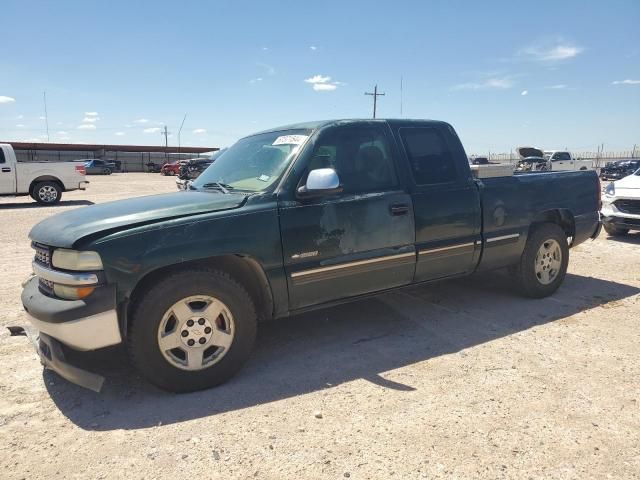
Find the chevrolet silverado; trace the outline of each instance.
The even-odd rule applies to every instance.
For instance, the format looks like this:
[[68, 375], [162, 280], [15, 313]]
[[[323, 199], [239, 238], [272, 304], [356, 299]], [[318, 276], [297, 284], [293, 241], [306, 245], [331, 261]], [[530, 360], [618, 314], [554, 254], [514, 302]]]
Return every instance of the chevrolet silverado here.
[[29, 320], [38, 334], [36, 345], [43, 364], [70, 380], [98, 391], [104, 379], [65, 360], [65, 349], [92, 350], [124, 343], [134, 366], [153, 384], [172, 391], [183, 392], [216, 386], [233, 376], [249, 357], [260, 322], [401, 287], [507, 267], [524, 296], [539, 298], [553, 294], [564, 280], [569, 258], [569, 248], [599, 234], [600, 189], [596, 171], [558, 172], [490, 176], [478, 165], [474, 176], [458, 136], [448, 123], [423, 120], [339, 120], [292, 125], [265, 131], [239, 140], [191, 184], [187, 191], [110, 202], [64, 212], [38, 223], [29, 234], [35, 253], [32, 278], [25, 282], [21, 299]]

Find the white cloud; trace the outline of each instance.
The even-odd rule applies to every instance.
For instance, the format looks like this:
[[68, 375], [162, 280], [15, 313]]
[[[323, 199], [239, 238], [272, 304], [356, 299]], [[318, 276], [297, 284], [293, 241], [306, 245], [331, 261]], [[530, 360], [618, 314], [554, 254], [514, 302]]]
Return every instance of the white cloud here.
[[24, 118], [24, 115], [21, 114], [17, 116], [16, 119], [20, 119], [19, 120]]
[[472, 82], [460, 84], [456, 85], [451, 88], [454, 90], [473, 90], [496, 89], [508, 89], [513, 87], [513, 80], [509, 77], [495, 77], [493, 78], [489, 78], [481, 82]]
[[268, 51], [269, 49], [268, 47], [264, 46], [262, 48], [263, 51]]
[[47, 118], [44, 116], [39, 116], [40, 121], [41, 120], [45, 120]]
[[18, 128], [22, 128], [26, 126], [23, 124], [16, 124], [17, 129]]
[[160, 132], [161, 129], [158, 127], [152, 127], [150, 128], [146, 128], [142, 131], [145, 133], [155, 133]]
[[206, 129], [202, 128], [194, 129], [192, 133], [197, 134], [203, 134], [207, 132]]
[[101, 119], [100, 118], [96, 116], [86, 116], [82, 121], [85, 123], [94, 123]]
[[115, 132], [115, 135], [118, 136], [124, 136], [125, 134], [125, 132]]
[[304, 82], [311, 84], [314, 91], [334, 91], [339, 86], [344, 83], [336, 81], [331, 81], [331, 76], [325, 76], [318, 74], [304, 80]]
[[317, 49], [317, 47], [313, 45], [312, 44], [309, 48], [313, 51], [316, 51]]
[[4, 104], [13, 103], [15, 102], [15, 98], [7, 96], [0, 96], [0, 104]]
[[626, 79], [625, 80], [621, 80], [613, 81], [612, 84], [615, 85], [633, 85], [640, 84], [640, 80]]
[[332, 84], [330, 84], [318, 83], [313, 85], [313, 90], [316, 91], [331, 91], [336, 90], [337, 86], [338, 85]]
[[258, 83], [263, 81], [263, 78], [261, 77], [257, 77], [259, 78], [256, 78], [249, 80], [249, 83], [252, 84]]
[[98, 116], [98, 112], [85, 112], [85, 116], [94, 116], [92, 117]]
[[527, 96], [529, 92], [527, 91], [529, 90], [524, 90], [521, 92], [521, 96]]
[[555, 85], [547, 86], [544, 88], [549, 89], [554, 89], [558, 90], [559, 89], [566, 89], [568, 88], [567, 85], [563, 84], [557, 84]]
[[82, 124], [78, 126], [77, 129], [88, 130], [95, 130], [96, 128], [97, 127], [93, 124]]
[[535, 44], [520, 50], [519, 55], [536, 61], [552, 63], [561, 61], [576, 57], [585, 50], [583, 48], [563, 41], [562, 39], [557, 39], [555, 42], [548, 42], [550, 41]]
[[149, 120], [145, 118], [141, 118], [136, 120], [132, 123], [144, 124], [149, 122]]
[[330, 81], [332, 77], [319, 75], [315, 75], [312, 77], [308, 78], [304, 80], [305, 82], [313, 84], [322, 83], [326, 83]]
[[65, 136], [68, 135], [68, 132], [64, 131], [60, 131], [56, 132], [57, 135], [61, 135]]

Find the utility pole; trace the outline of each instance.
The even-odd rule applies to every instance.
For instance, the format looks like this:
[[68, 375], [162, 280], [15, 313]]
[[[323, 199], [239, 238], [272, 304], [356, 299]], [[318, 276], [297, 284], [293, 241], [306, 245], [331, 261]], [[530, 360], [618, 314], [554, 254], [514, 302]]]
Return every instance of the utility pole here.
[[161, 133], [165, 138], [165, 161], [168, 161], [168, 135], [169, 133], [166, 125], [165, 125], [163, 130]]
[[383, 96], [386, 94], [384, 93], [378, 93], [377, 89], [377, 85], [375, 85], [374, 90], [374, 92], [365, 92], [365, 95], [368, 95], [373, 96], [373, 116], [374, 120], [376, 118], [377, 98], [379, 96]]

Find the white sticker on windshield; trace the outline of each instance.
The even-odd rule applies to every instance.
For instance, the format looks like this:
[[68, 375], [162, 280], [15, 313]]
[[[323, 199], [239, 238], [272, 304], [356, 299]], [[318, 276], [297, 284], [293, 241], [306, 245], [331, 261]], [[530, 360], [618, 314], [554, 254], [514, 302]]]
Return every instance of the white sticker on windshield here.
[[299, 145], [303, 143], [309, 136], [303, 135], [284, 135], [276, 138], [272, 145]]
[[258, 178], [260, 181], [267, 182], [270, 178], [270, 176], [263, 174], [258, 177]]

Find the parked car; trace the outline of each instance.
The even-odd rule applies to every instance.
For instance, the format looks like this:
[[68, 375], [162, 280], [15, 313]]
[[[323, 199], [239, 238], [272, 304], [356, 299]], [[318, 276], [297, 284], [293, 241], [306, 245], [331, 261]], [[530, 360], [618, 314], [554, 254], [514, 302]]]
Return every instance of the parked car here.
[[595, 170], [592, 160], [575, 159], [571, 153], [572, 152], [557, 150], [544, 151], [544, 157], [550, 162], [551, 170], [555, 171], [564, 170]]
[[135, 198], [70, 210], [39, 222], [29, 233], [35, 251], [34, 278], [25, 283], [21, 299], [30, 321], [40, 332], [38, 348], [43, 364], [70, 380], [98, 390], [103, 378], [66, 364], [59, 344], [78, 350], [94, 350], [124, 342], [135, 367], [151, 382], [170, 391], [185, 392], [216, 386], [233, 376], [243, 365], [252, 350], [259, 321], [286, 316], [391, 289], [510, 266], [513, 281], [527, 297], [540, 298], [553, 294], [564, 280], [569, 258], [569, 248], [599, 234], [600, 182], [595, 172], [553, 172], [474, 179], [462, 144], [450, 124], [436, 121], [379, 119], [316, 122], [277, 128], [243, 138], [227, 150], [184, 192]]
[[165, 175], [174, 176], [179, 174], [182, 161], [172, 161], [174, 162], [169, 162], [164, 164], [161, 168], [160, 171], [161, 175]]
[[551, 162], [546, 158], [544, 153], [542, 150], [535, 147], [517, 147], [516, 151], [519, 157], [519, 161], [516, 165], [516, 172], [527, 172], [546, 171], [551, 169]]
[[487, 157], [475, 157], [471, 160], [471, 164], [476, 165], [486, 165], [491, 163]]
[[640, 230], [640, 168], [636, 172], [620, 180], [614, 181], [606, 187], [603, 199], [602, 214], [603, 225], [607, 233], [612, 236], [626, 235], [630, 230]]
[[634, 159], [630, 160], [614, 162], [609, 162], [601, 169], [600, 178], [604, 180], [618, 180], [632, 174], [640, 168], [640, 159]]
[[188, 189], [191, 183], [227, 150], [226, 148], [213, 152], [210, 156], [204, 157], [199, 157], [192, 159], [182, 161], [180, 168], [180, 172], [176, 181], [177, 190], [184, 190]]
[[14, 196], [29, 195], [37, 202], [42, 205], [52, 205], [58, 203], [61, 199], [63, 192], [86, 188], [89, 183], [85, 178], [85, 167], [71, 162], [18, 162], [11, 144], [0, 144], [0, 196]]
[[97, 159], [89, 159], [84, 161], [84, 164], [87, 174], [97, 174], [110, 175], [116, 169], [116, 164], [113, 162]]

